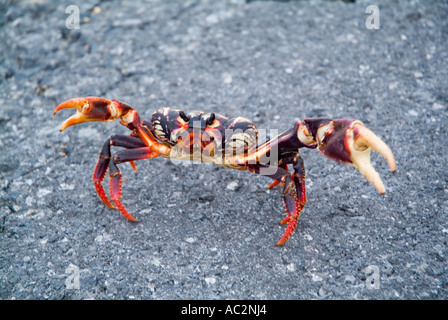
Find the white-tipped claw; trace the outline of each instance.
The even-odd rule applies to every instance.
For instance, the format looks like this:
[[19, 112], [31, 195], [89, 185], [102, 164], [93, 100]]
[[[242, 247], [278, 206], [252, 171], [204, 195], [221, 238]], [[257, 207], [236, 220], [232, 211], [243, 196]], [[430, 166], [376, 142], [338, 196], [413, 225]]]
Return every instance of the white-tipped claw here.
[[346, 138], [350, 142], [346, 144], [349, 149], [353, 166], [357, 168], [360, 173], [371, 183], [373, 184], [380, 194], [385, 194], [385, 187], [378, 173], [371, 164], [370, 157], [371, 150], [379, 152], [386, 160], [392, 173], [396, 171], [396, 163], [392, 152], [388, 146], [377, 136], [370, 130], [363, 126], [361, 122], [356, 121], [353, 125], [351, 130], [347, 130], [346, 134], [347, 134]]

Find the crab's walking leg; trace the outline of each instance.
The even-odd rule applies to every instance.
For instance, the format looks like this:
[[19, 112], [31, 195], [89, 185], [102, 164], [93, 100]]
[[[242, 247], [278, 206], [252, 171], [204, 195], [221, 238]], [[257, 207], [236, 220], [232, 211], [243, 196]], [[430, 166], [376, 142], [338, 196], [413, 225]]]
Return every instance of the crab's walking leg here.
[[110, 201], [107, 196], [101, 184], [105, 177], [109, 164], [111, 157], [111, 152], [110, 147], [112, 146], [123, 147], [129, 149], [139, 148], [145, 146], [143, 142], [139, 138], [121, 135], [113, 135], [106, 140], [103, 146], [99, 155], [99, 159], [95, 167], [93, 175], [93, 179], [96, 190], [101, 200], [109, 207], [114, 208], [114, 205]]
[[161, 155], [153, 151], [148, 147], [141, 147], [139, 148], [122, 150], [116, 153], [110, 160], [109, 168], [110, 180], [110, 196], [114, 204], [124, 217], [131, 221], [137, 221], [126, 209], [124, 205], [121, 201], [122, 181], [122, 175], [120, 171], [117, 166], [118, 163], [146, 159], [155, 158]]
[[[270, 189], [280, 184], [280, 186], [283, 186], [285, 182], [280, 179], [275, 179], [274, 182], [273, 182], [266, 187], [266, 189]], [[279, 166], [279, 167], [287, 171], [288, 171], [288, 167], [287, 164], [283, 163]]]
[[[277, 245], [282, 245], [290, 238], [295, 228], [302, 209], [306, 203], [305, 178], [305, 172], [303, 160], [297, 151], [295, 158], [284, 158], [285, 162], [280, 166], [276, 167], [262, 164], [261, 163], [253, 164], [247, 164], [246, 169], [255, 174], [260, 174], [274, 179], [273, 185], [280, 183], [284, 185], [283, 194], [283, 200], [285, 207], [287, 217], [280, 222], [280, 224], [287, 224], [285, 232], [281, 239], [278, 241]], [[289, 174], [287, 165], [292, 163], [293, 167], [293, 172]]]
[[[93, 178], [97, 192], [104, 203], [110, 207], [116, 206], [125, 217], [133, 221], [137, 221], [127, 211], [121, 201], [121, 190], [122, 178], [121, 173], [116, 165], [117, 163], [129, 161], [134, 168], [133, 161], [161, 156], [169, 157], [170, 147], [156, 141], [148, 129], [146, 121], [140, 121], [138, 113], [128, 104], [115, 100], [108, 100], [103, 98], [93, 97], [86, 97], [84, 98], [76, 98], [68, 100], [58, 105], [54, 110], [54, 114], [63, 109], [77, 109], [76, 113], [65, 121], [61, 126], [60, 131], [64, 130], [70, 126], [86, 122], [93, 121], [110, 122], [119, 119], [121, 124], [132, 131], [131, 136], [125, 138], [122, 136], [115, 141], [117, 146], [125, 147], [130, 149], [116, 153], [111, 159], [110, 144], [115, 142], [113, 139], [106, 142], [100, 154], [100, 158], [95, 169]], [[109, 167], [110, 175], [110, 191], [112, 203], [107, 197], [101, 184]]]
[[303, 160], [298, 153], [293, 164], [293, 173], [290, 175], [286, 175], [285, 180], [285, 184], [283, 192], [283, 199], [286, 211], [287, 217], [280, 222], [280, 224], [287, 224], [285, 232], [281, 239], [278, 241], [277, 246], [284, 244], [291, 236], [297, 224], [297, 219], [299, 218], [301, 211], [306, 203], [305, 176], [305, 172]]

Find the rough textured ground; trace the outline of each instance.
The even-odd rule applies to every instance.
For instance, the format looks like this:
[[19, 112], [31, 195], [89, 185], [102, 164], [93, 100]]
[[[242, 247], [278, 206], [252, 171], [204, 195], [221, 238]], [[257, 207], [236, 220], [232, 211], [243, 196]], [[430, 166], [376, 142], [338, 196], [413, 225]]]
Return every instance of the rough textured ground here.
[[[448, 298], [447, 249], [448, 225], [447, 115], [448, 109], [448, 6], [440, 1], [380, 1], [380, 30], [368, 30], [365, 26], [367, 1], [348, 2], [192, 1], [110, 1], [56, 2], [44, 0], [0, 2], [0, 299], [442, 299]], [[95, 194], [91, 176], [102, 142], [111, 134], [128, 132], [120, 124], [88, 123], [59, 132], [59, 126], [73, 111], [64, 111], [53, 117], [54, 106], [66, 99], [91, 95], [119, 99], [133, 105], [145, 119], [157, 108], [164, 105], [207, 110], [251, 118], [263, 129], [288, 129], [296, 119], [321, 116], [358, 118], [387, 141], [397, 157], [398, 172], [390, 175], [384, 160], [375, 154], [373, 159], [388, 189], [382, 197], [352, 168], [339, 165], [308, 149], [302, 152], [307, 169], [308, 202], [292, 238], [282, 247], [273, 246], [283, 233], [281, 190], [264, 190], [270, 179], [245, 173], [202, 165], [176, 165], [164, 159], [138, 162], [138, 175], [127, 165], [120, 166], [125, 176], [124, 202], [140, 223], [128, 223], [118, 212], [105, 207]], [[77, 3], [81, 16], [80, 30], [67, 30], [65, 8]]]

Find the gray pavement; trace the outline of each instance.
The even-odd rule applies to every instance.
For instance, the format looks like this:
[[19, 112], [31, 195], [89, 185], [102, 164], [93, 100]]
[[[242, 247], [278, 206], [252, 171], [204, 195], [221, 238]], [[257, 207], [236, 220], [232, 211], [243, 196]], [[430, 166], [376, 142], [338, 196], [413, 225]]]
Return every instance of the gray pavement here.
[[[42, 1], [1, 1], [0, 8], [0, 299], [444, 299], [448, 298], [447, 251], [448, 223], [447, 149], [448, 95], [448, 5], [441, 1], [379, 1], [380, 29], [366, 29], [368, 1], [294, 1], [286, 2], [264, 1], [81, 1], [58, 2]], [[252, 119], [260, 129], [289, 129], [296, 119], [317, 117], [358, 118], [387, 142], [397, 157], [397, 174], [390, 173], [384, 160], [375, 153], [373, 160], [388, 190], [382, 197], [353, 168], [334, 163], [312, 150], [304, 150], [303, 155], [307, 171], [308, 202], [291, 239], [283, 247], [275, 247], [285, 228], [277, 224], [284, 216], [280, 190], [265, 191], [269, 178], [207, 165], [177, 165], [165, 159], [138, 161], [138, 174], [127, 165], [120, 165], [124, 175], [123, 202], [141, 222], [129, 223], [119, 213], [104, 206], [95, 193], [91, 177], [101, 145], [109, 135], [128, 131], [117, 123], [86, 123], [59, 133], [60, 124], [74, 112], [65, 110], [52, 117], [55, 105], [70, 98], [91, 95], [118, 99], [132, 105], [146, 120], [157, 107], [166, 106], [213, 111], [232, 116], [239, 115]], [[80, 29], [68, 29], [65, 22], [73, 22], [66, 11], [67, 5], [77, 5], [80, 13]]]

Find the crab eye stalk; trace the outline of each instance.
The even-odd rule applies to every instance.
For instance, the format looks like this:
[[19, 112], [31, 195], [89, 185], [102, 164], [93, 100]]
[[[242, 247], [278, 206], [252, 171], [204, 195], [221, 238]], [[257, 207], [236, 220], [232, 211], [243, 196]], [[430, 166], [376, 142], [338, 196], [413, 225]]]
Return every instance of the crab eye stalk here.
[[210, 117], [207, 119], [206, 124], [209, 126], [211, 126], [213, 123], [215, 119], [215, 114], [213, 113], [211, 113]]
[[190, 118], [190, 116], [187, 116], [184, 111], [181, 111], [180, 110], [179, 115], [185, 122], [189, 122]]

